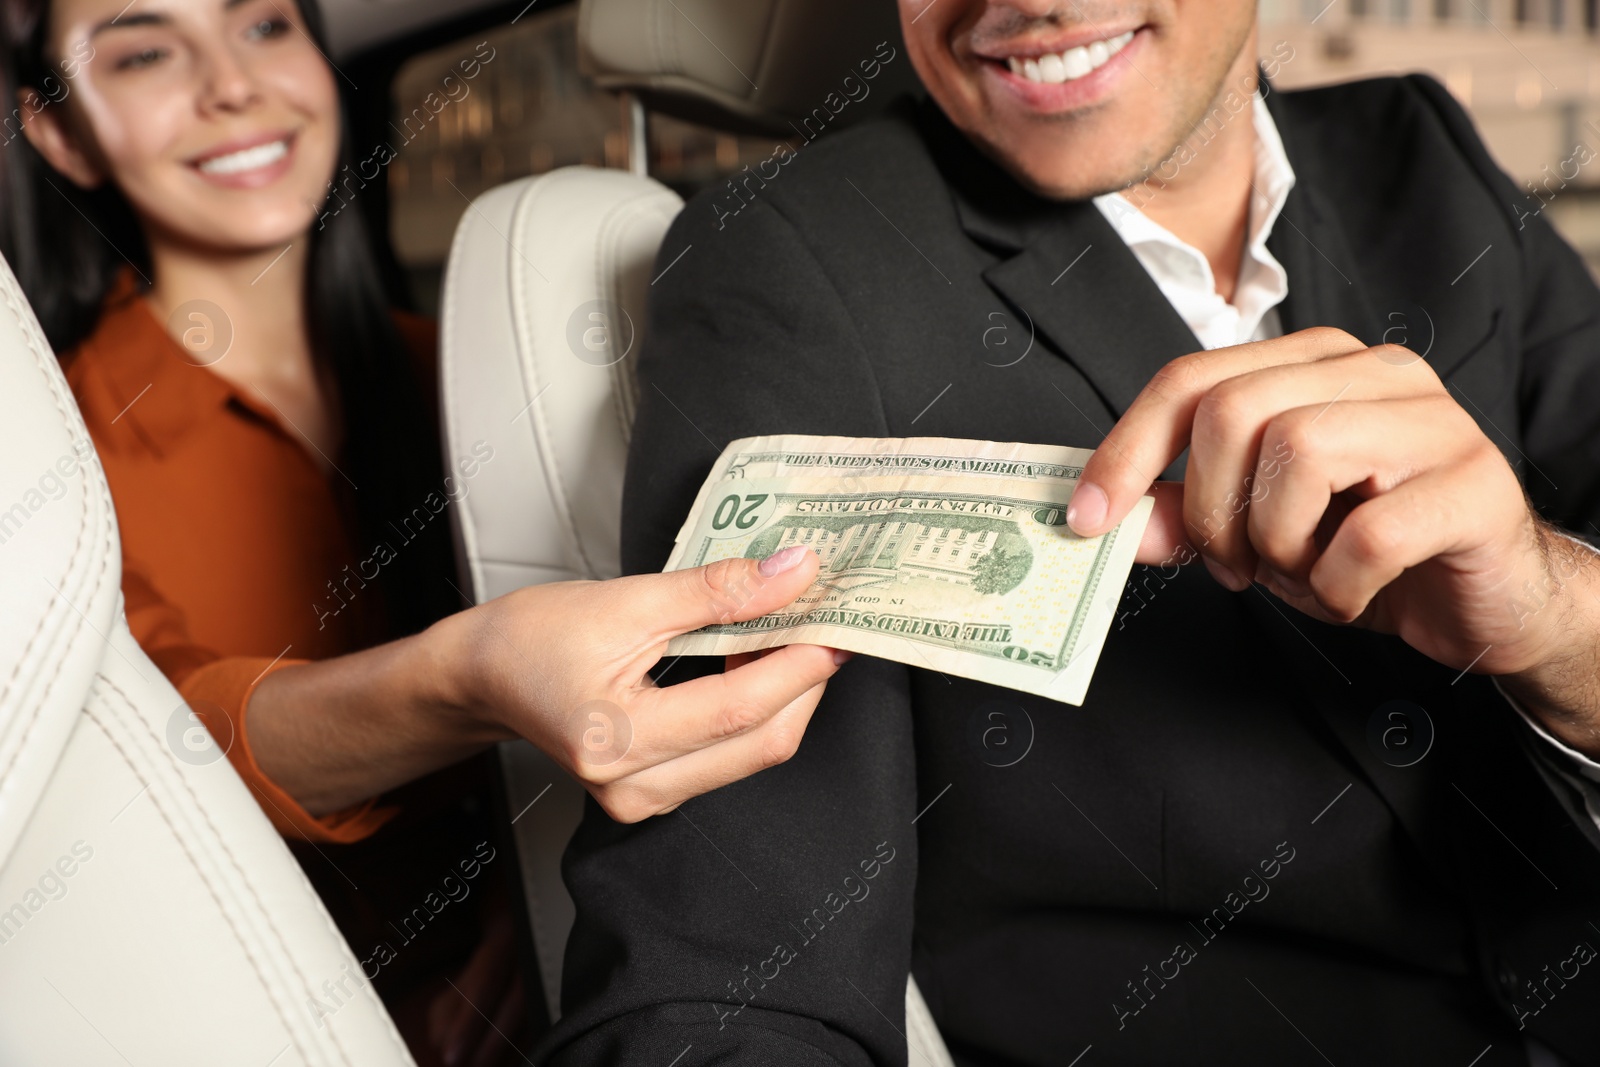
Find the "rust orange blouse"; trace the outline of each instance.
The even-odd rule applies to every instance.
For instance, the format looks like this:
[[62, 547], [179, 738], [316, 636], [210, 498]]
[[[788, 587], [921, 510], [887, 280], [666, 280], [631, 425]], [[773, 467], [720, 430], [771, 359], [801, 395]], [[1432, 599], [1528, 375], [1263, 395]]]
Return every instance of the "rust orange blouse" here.
[[[111, 294], [94, 333], [62, 361], [108, 480], [121, 534], [126, 615], [133, 636], [201, 718], [281, 834], [311, 841], [345, 843], [370, 835], [394, 813], [371, 802], [320, 818], [313, 817], [263, 773], [252, 756], [243, 713], [256, 684], [271, 671], [356, 650], [382, 639], [380, 605], [357, 598], [335, 613], [330, 588], [346, 565], [356, 563], [353, 510], [339, 475], [325, 477], [305, 443], [264, 398], [241, 389], [191, 358], [158, 321], [127, 272]], [[416, 357], [430, 363], [435, 342], [432, 322], [400, 314], [398, 322]]]

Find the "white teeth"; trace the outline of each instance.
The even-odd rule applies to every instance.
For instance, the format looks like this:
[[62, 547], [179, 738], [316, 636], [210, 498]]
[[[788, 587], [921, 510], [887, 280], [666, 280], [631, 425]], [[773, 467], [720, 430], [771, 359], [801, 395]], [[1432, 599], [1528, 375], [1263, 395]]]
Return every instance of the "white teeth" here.
[[203, 173], [225, 175], [236, 174], [264, 167], [276, 162], [285, 156], [288, 150], [288, 140], [280, 140], [255, 146], [204, 161], [198, 166]]
[[1054, 84], [1078, 79], [1101, 67], [1133, 39], [1136, 31], [1128, 31], [1115, 37], [1070, 49], [1058, 54], [1047, 54], [1033, 58], [1019, 59], [1013, 56], [1007, 61], [1009, 69], [1015, 74], [1037, 83]]

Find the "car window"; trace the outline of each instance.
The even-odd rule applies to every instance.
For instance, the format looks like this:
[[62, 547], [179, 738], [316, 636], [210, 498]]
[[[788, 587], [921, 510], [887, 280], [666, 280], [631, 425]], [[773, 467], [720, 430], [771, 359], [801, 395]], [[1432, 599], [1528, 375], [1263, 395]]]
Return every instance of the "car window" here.
[[[408, 274], [419, 309], [434, 314], [441, 274], [455, 228], [471, 199], [501, 183], [571, 165], [626, 167], [625, 105], [616, 95], [595, 89], [578, 70], [575, 4], [543, 13], [531, 13], [511, 24], [482, 31], [412, 57], [401, 67], [393, 83], [389, 176], [392, 246]], [[705, 185], [773, 155], [774, 138], [739, 137], [658, 115], [649, 115], [650, 175], [687, 197]], [[380, 165], [376, 158], [361, 164], [373, 172]]]

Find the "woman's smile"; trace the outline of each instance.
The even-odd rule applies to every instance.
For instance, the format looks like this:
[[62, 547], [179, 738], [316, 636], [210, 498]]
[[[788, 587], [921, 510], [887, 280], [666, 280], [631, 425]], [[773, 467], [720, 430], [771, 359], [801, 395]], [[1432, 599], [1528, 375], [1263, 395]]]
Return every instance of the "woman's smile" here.
[[258, 134], [232, 140], [215, 146], [188, 160], [187, 164], [201, 177], [212, 184], [228, 188], [260, 188], [273, 184], [294, 167], [297, 131], [264, 131]]

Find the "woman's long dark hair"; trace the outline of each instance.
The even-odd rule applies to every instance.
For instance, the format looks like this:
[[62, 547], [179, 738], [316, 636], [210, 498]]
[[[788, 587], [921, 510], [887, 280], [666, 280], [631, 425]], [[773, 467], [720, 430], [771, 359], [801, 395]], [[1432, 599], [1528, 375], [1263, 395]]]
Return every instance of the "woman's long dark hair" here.
[[[452, 568], [448, 523], [441, 515], [413, 540], [399, 544], [394, 526], [423, 506], [430, 493], [444, 494], [436, 419], [426, 404], [417, 369], [395, 324], [367, 225], [360, 209], [333, 212], [312, 233], [305, 293], [313, 356], [336, 381], [345, 439], [339, 465], [359, 488], [354, 495], [361, 557], [385, 542], [394, 549], [394, 558], [382, 568], [381, 588], [391, 637], [417, 631], [456, 607], [459, 600], [445, 579]], [[112, 182], [86, 192], [56, 173], [19, 131], [26, 113], [16, 105], [18, 86], [30, 86], [48, 101], [65, 99], [71, 80], [45, 54], [50, 0], [0, 0], [0, 91], [4, 91], [0, 152], [0, 245], [56, 352], [66, 352], [92, 334], [116, 279], [129, 262], [147, 279], [151, 261], [134, 212]], [[319, 14], [311, 0], [299, 1], [310, 34], [326, 52]], [[342, 124], [339, 165], [355, 168], [348, 111]]]

